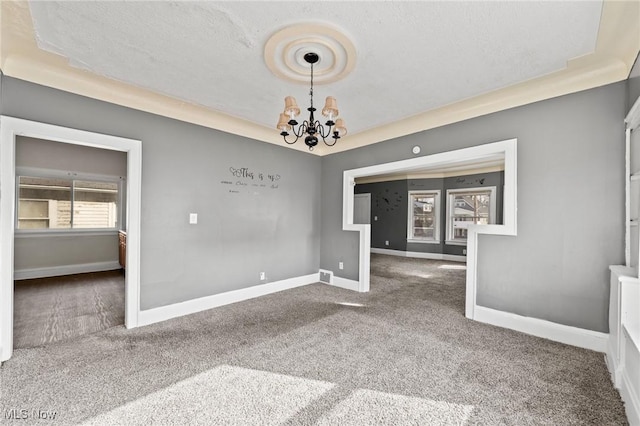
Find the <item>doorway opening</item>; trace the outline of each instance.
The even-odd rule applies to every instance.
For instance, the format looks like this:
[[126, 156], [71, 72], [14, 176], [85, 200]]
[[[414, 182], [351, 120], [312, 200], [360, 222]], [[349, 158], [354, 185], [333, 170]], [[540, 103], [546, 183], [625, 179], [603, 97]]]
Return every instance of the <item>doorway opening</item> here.
[[14, 260], [15, 250], [14, 239], [18, 222], [17, 209], [18, 205], [16, 171], [16, 140], [20, 137], [34, 138], [67, 144], [122, 152], [126, 153], [126, 182], [124, 188], [127, 210], [123, 217], [127, 231], [126, 272], [125, 281], [124, 324], [128, 329], [138, 326], [139, 304], [140, 222], [141, 200], [141, 141], [106, 135], [10, 117], [2, 116], [0, 120], [0, 197], [0, 262], [2, 266], [0, 274], [0, 361], [5, 361], [11, 357], [14, 345], [13, 327], [14, 315]]
[[[473, 147], [394, 162], [345, 171], [343, 182], [343, 229], [360, 233], [358, 291], [365, 292], [369, 290], [370, 280], [370, 257], [372, 236], [371, 229], [373, 225], [354, 221], [356, 186], [372, 179], [385, 179], [410, 176], [422, 173], [460, 173], [465, 170], [478, 171], [483, 168], [498, 167], [503, 168], [501, 223], [497, 220], [498, 214], [494, 214], [494, 219], [490, 219], [490, 214], [479, 214], [480, 195], [488, 197], [485, 201], [490, 201], [491, 189], [482, 189], [484, 182], [474, 187], [444, 190], [425, 190], [417, 200], [416, 207], [421, 207], [426, 211], [432, 208], [432, 219], [438, 213], [445, 218], [426, 226], [415, 226], [419, 221], [412, 220], [411, 210], [406, 200], [405, 247], [411, 247], [413, 237], [419, 232], [439, 244], [457, 246], [461, 252], [459, 258], [467, 262], [466, 278], [465, 315], [473, 320], [476, 303], [477, 271], [477, 239], [479, 234], [516, 235], [517, 139], [512, 139]], [[403, 207], [401, 189], [387, 189], [378, 201], [384, 212], [392, 212]], [[459, 208], [475, 212], [459, 218], [455, 203], [460, 203]], [[443, 260], [445, 255], [456, 256], [445, 253], [427, 254], [422, 257], [437, 256]], [[384, 244], [380, 250], [392, 250], [383, 248], [391, 244], [390, 240], [384, 239], [377, 245]], [[492, 206], [488, 202], [486, 211], [498, 209]], [[462, 203], [476, 204], [463, 207]], [[439, 199], [440, 207], [435, 207]], [[412, 193], [407, 190], [407, 197]], [[372, 213], [374, 223], [376, 216]]]
[[16, 224], [14, 244], [14, 348], [28, 348], [71, 339], [124, 324], [124, 298], [125, 286], [124, 263], [119, 257], [119, 240], [126, 235], [126, 193], [127, 153], [47, 140], [16, 136]]

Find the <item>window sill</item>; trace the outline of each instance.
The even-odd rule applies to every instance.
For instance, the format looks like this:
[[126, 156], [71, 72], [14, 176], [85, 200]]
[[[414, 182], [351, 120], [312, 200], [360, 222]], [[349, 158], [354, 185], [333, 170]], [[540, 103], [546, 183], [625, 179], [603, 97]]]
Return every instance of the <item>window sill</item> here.
[[407, 241], [409, 243], [431, 244], [439, 244], [442, 243], [438, 240], [428, 240], [416, 239], [412, 239], [408, 238]]
[[88, 236], [98, 236], [117, 235], [119, 231], [118, 229], [77, 229], [73, 230], [16, 230], [14, 234], [15, 238], [31, 238], [54, 237], [62, 237], [69, 236], [67, 237]]
[[446, 240], [445, 243], [447, 245], [467, 246], [467, 242], [466, 240], [462, 241], [458, 240]]

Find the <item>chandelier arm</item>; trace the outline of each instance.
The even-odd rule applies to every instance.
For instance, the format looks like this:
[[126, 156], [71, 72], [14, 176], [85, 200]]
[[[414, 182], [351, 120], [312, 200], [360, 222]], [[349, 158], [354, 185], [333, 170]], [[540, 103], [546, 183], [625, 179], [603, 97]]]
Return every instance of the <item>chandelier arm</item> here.
[[287, 140], [287, 136], [290, 136], [288, 135], [284, 135], [283, 138], [286, 144], [292, 145], [296, 143], [298, 141], [299, 137], [300, 136], [296, 136], [296, 138], [292, 141]]
[[[325, 126], [318, 121], [314, 124], [316, 125], [317, 132], [321, 137], [326, 146], [330, 146], [330, 147], [335, 145], [340, 136], [338, 136], [336, 131], [333, 130], [334, 126], [328, 126], [326, 135], [324, 132]], [[330, 135], [333, 140], [333, 143], [328, 142], [327, 139]]]
[[317, 120], [315, 124], [318, 132], [321, 136], [323, 140], [324, 140], [330, 136], [331, 136], [333, 132], [332, 133], [333, 126], [329, 126], [328, 125], [326, 134], [324, 133], [325, 127], [326, 126], [322, 124], [318, 121]]
[[334, 146], [337, 142], [337, 140], [341, 137], [332, 136], [333, 140], [333, 143], [328, 143], [324, 138], [323, 140], [326, 145], [330, 147]]
[[309, 122], [306, 120], [298, 126], [298, 130], [296, 132], [296, 129], [292, 127], [292, 130], [298, 139], [299, 138], [304, 134], [306, 133], [309, 126]]
[[295, 138], [292, 142], [287, 141], [287, 136], [283, 136], [284, 140], [287, 144], [292, 145], [296, 143], [299, 139], [300, 137], [306, 133], [308, 127], [308, 123], [305, 119], [305, 121], [299, 125], [297, 129], [293, 126], [292, 126], [291, 130]]

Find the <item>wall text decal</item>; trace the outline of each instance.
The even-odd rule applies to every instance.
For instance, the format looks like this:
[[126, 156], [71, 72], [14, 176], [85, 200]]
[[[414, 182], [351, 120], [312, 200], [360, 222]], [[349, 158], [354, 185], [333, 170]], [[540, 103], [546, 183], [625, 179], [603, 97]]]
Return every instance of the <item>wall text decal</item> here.
[[[255, 190], [261, 188], [278, 189], [280, 184], [276, 183], [282, 178], [279, 174], [262, 172], [253, 170], [248, 167], [234, 168], [236, 167], [229, 167], [229, 172], [235, 179], [226, 179], [221, 181], [221, 184], [233, 186], [233, 189], [229, 189], [229, 193], [241, 193], [243, 188]], [[258, 195], [255, 191], [254, 194]]]

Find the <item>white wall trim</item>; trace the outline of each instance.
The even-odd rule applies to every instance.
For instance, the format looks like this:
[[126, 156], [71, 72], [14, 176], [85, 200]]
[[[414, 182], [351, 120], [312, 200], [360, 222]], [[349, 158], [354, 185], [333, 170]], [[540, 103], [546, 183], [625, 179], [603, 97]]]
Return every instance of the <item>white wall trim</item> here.
[[[348, 176], [345, 170], [343, 182], [343, 230], [359, 232], [359, 271], [357, 292], [368, 292], [370, 287], [370, 246], [371, 224], [353, 224], [354, 212], [354, 200], [355, 176]], [[334, 285], [337, 285], [336, 280], [341, 277], [334, 276]], [[351, 286], [351, 282], [347, 285]]]
[[319, 282], [319, 273], [314, 273], [309, 275], [292, 278], [235, 290], [223, 293], [199, 298], [151, 309], [140, 311], [138, 321], [139, 326], [147, 325], [178, 317], [187, 315], [222, 306], [247, 300], [281, 291]]
[[640, 425], [640, 395], [637, 393], [640, 388], [640, 383], [638, 379], [638, 372], [640, 368], [640, 355], [639, 348], [634, 343], [626, 328], [627, 327], [623, 327], [624, 351], [622, 370], [620, 374], [620, 384], [619, 389], [621, 397], [625, 404], [625, 409], [628, 419], [630, 425]]
[[622, 381], [620, 391], [621, 397], [624, 403], [627, 417], [630, 425], [640, 425], [640, 398], [634, 393], [631, 381], [634, 380], [626, 375], [622, 375]]
[[629, 129], [633, 130], [640, 125], [640, 96], [634, 102], [632, 107], [625, 118], [625, 123]]
[[[441, 190], [437, 189], [438, 190], [409, 190], [407, 198], [408, 202], [407, 219], [407, 242], [430, 243], [439, 244], [441, 236], [441, 217], [440, 213], [441, 209]], [[423, 240], [414, 238], [413, 231], [413, 217], [414, 213], [413, 208], [413, 195], [424, 194], [434, 197], [435, 218], [434, 235], [434, 239], [430, 240], [423, 239]]]
[[360, 283], [357, 281], [334, 276], [333, 281], [330, 285], [353, 291], [362, 292], [360, 289]]
[[503, 225], [473, 225], [468, 228], [466, 292], [465, 312], [466, 318], [475, 319], [477, 283], [477, 234], [508, 235], [517, 236], [517, 138], [419, 157], [344, 171], [343, 176], [343, 230], [350, 231], [360, 232], [359, 258], [359, 275], [360, 291], [368, 291], [369, 287], [370, 237], [370, 225], [353, 225], [353, 204], [355, 179], [365, 177], [403, 172], [409, 173], [414, 171], [427, 169], [431, 167], [440, 169], [470, 160], [487, 160], [504, 159]]
[[486, 187], [460, 188], [450, 189], [446, 190], [446, 203], [445, 226], [445, 244], [452, 245], [466, 245], [466, 241], [462, 240], [454, 240], [452, 236], [453, 232], [451, 219], [452, 219], [453, 214], [451, 213], [453, 196], [460, 193], [477, 193], [490, 192], [490, 203], [489, 224], [495, 224], [497, 214], [496, 213], [496, 207], [497, 203], [496, 196], [496, 186], [488, 186]]
[[615, 387], [618, 387], [621, 380], [623, 370], [623, 366], [618, 360], [615, 354], [613, 347], [613, 342], [611, 338], [609, 338], [605, 355], [605, 362], [610, 373], [611, 378], [613, 383]]
[[16, 190], [15, 185], [15, 144], [16, 136], [23, 136], [72, 144], [126, 152], [127, 156], [127, 271], [125, 281], [125, 325], [128, 329], [138, 325], [140, 274], [140, 232], [142, 145], [141, 141], [80, 130], [5, 116], [0, 116], [0, 297], [0, 361], [5, 361], [11, 357], [13, 349], [13, 300], [15, 213]]
[[452, 261], [466, 263], [467, 258], [466, 256], [456, 255], [447, 254], [443, 254], [442, 256], [442, 260], [448, 261]]
[[560, 324], [545, 320], [518, 315], [481, 306], [475, 306], [475, 320], [481, 322], [506, 328], [558, 342], [599, 352], [606, 353], [608, 340], [608, 334]]
[[338, 277], [334, 275], [333, 271], [321, 269], [319, 271], [319, 275], [322, 273], [329, 274], [330, 278], [329, 282], [324, 281], [320, 281], [321, 283], [353, 291], [360, 292], [360, 283], [357, 281], [344, 278]]
[[455, 255], [439, 253], [414, 252], [410, 251], [405, 251], [386, 249], [374, 248], [370, 248], [371, 253], [382, 254], [402, 257], [413, 258], [418, 258], [435, 260], [439, 260], [454, 261], [459, 262], [466, 263], [466, 256]]
[[631, 129], [628, 127], [625, 128], [625, 265], [631, 267], [631, 228], [632, 224], [631, 217], [631, 181], [633, 177], [631, 171]]
[[60, 276], [85, 273], [107, 271], [121, 269], [119, 261], [108, 261], [104, 262], [99, 262], [80, 264], [74, 264], [48, 267], [14, 270], [14, 280], [21, 280], [39, 278]]

